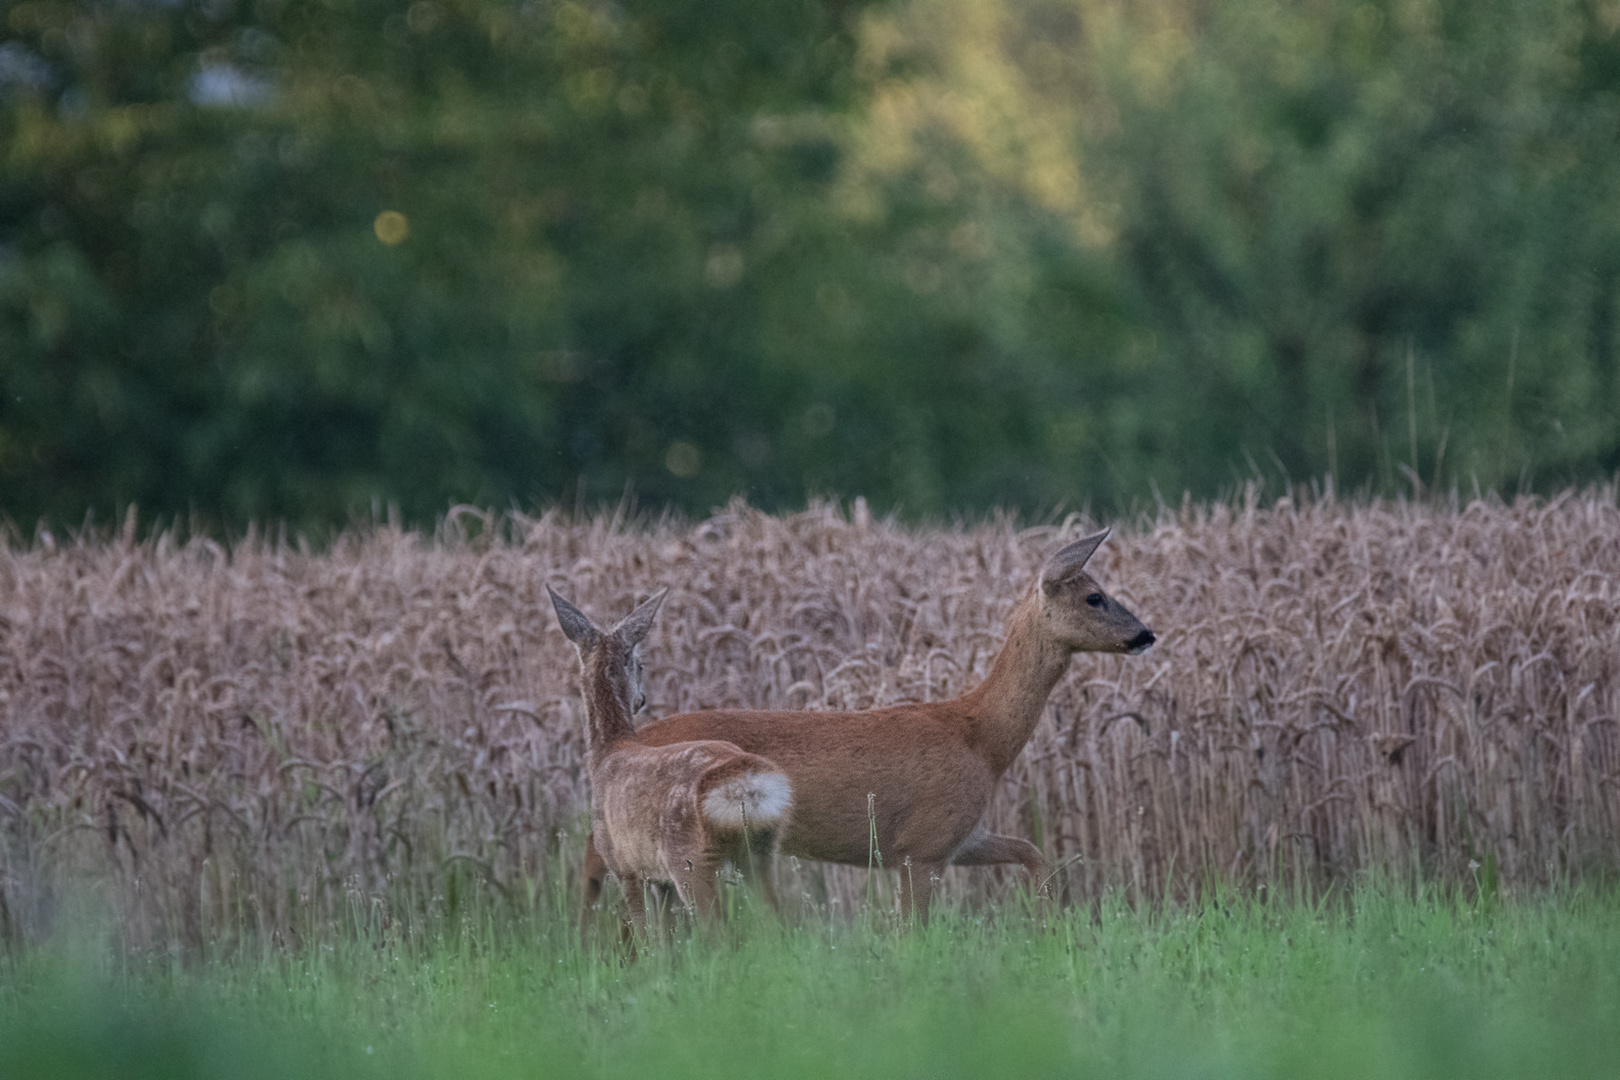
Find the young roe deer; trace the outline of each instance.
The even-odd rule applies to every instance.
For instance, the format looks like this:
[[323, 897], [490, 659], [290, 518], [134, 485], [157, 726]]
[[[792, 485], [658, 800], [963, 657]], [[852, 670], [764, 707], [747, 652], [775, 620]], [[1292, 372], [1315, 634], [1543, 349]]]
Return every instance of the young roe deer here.
[[606, 633], [548, 586], [559, 623], [578, 653], [587, 729], [586, 765], [591, 787], [592, 842], [601, 864], [620, 877], [634, 927], [645, 929], [644, 884], [672, 884], [684, 905], [702, 916], [713, 912], [717, 874], [727, 860], [746, 872], [754, 861], [771, 858], [794, 801], [790, 779], [772, 762], [712, 737], [647, 746], [640, 741], [630, 719], [644, 704], [640, 647], [668, 590], [659, 591]]
[[[1155, 634], [1103, 590], [1083, 567], [1109, 534], [1108, 529], [1069, 544], [1051, 556], [1007, 620], [1005, 644], [986, 679], [967, 695], [948, 701], [843, 712], [712, 710], [677, 715], [645, 724], [635, 736], [645, 746], [659, 746], [699, 739], [721, 739], [768, 758], [792, 780], [794, 812], [780, 843], [780, 852], [802, 858], [869, 866], [874, 827], [878, 852], [887, 867], [901, 867], [901, 914], [926, 919], [931, 881], [945, 865], [1022, 864], [1044, 888], [1048, 867], [1038, 848], [1024, 839], [987, 832], [980, 821], [1002, 776], [1033, 733], [1048, 698], [1076, 652], [1140, 653], [1155, 642]], [[600, 894], [604, 861], [588, 841], [583, 900], [588, 908]], [[875, 796], [869, 817], [868, 794]]]

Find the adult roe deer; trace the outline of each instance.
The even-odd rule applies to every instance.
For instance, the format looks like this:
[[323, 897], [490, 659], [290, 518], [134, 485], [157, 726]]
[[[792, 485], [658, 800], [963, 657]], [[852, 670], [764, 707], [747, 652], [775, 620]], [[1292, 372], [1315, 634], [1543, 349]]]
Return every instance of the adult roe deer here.
[[644, 703], [639, 645], [646, 636], [668, 590], [659, 591], [606, 633], [547, 585], [560, 625], [578, 652], [587, 729], [586, 766], [591, 785], [592, 843], [601, 864], [615, 873], [623, 884], [633, 926], [645, 928], [644, 883], [673, 885], [683, 905], [703, 916], [713, 911], [717, 873], [727, 860], [746, 871], [756, 859], [771, 858], [794, 799], [790, 780], [771, 762], [727, 742], [702, 737], [655, 746], [641, 743], [630, 718]]
[[[987, 832], [980, 822], [1000, 779], [1030, 737], [1049, 696], [1077, 651], [1139, 654], [1155, 642], [1154, 633], [1103, 591], [1083, 567], [1110, 532], [1105, 530], [1070, 544], [1052, 555], [1007, 620], [1005, 643], [986, 679], [972, 691], [955, 700], [845, 712], [711, 710], [654, 720], [636, 731], [639, 742], [653, 747], [697, 739], [721, 739], [772, 760], [793, 782], [794, 812], [780, 843], [781, 853], [830, 862], [869, 866], [875, 825], [877, 848], [886, 867], [901, 867], [901, 914], [926, 919], [931, 880], [946, 865], [1022, 864], [1042, 886], [1047, 872], [1044, 856], [1027, 840]], [[597, 848], [587, 841], [583, 901], [587, 908], [600, 896], [604, 867]], [[876, 796], [869, 817], [868, 794]]]

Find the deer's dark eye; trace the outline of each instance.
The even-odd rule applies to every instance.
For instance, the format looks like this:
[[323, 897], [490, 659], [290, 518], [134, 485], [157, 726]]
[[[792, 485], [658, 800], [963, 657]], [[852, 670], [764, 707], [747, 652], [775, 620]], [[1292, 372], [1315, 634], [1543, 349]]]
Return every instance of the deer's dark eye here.
[[1103, 595], [1099, 593], [1092, 593], [1085, 598], [1087, 604], [1095, 608], [1106, 608], [1106, 601]]

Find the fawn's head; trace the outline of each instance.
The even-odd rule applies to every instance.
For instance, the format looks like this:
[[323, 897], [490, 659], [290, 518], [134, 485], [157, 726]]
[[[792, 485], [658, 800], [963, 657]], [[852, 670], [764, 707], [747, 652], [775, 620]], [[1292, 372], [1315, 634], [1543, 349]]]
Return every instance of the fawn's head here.
[[638, 647], [650, 630], [668, 589], [662, 589], [637, 607], [609, 631], [602, 632], [575, 606], [560, 596], [547, 585], [561, 628], [576, 648], [583, 671], [587, 677], [595, 676], [604, 680], [632, 715], [646, 705], [642, 682], [643, 669]]
[[1051, 556], [1041, 570], [1037, 597], [1042, 626], [1070, 651], [1141, 653], [1154, 643], [1155, 635], [1121, 604], [1109, 596], [1084, 569], [1085, 564], [1109, 535], [1106, 529], [1068, 545]]

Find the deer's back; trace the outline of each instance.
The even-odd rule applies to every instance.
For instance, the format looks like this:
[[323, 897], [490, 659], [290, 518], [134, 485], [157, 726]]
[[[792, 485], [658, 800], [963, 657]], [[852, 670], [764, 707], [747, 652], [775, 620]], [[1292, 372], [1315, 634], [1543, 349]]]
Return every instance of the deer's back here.
[[[703, 739], [723, 740], [768, 759], [789, 776], [793, 787], [793, 811], [780, 851], [803, 858], [866, 865], [871, 852], [871, 824], [876, 820], [879, 852], [887, 866], [909, 856], [916, 862], [943, 862], [970, 833], [984, 811], [998, 779], [964, 738], [962, 720], [936, 706], [897, 706], [853, 713], [779, 712], [717, 710], [683, 714], [654, 721], [638, 730], [637, 739], [650, 747]], [[868, 794], [874, 795], [871, 817], [868, 812]]]

